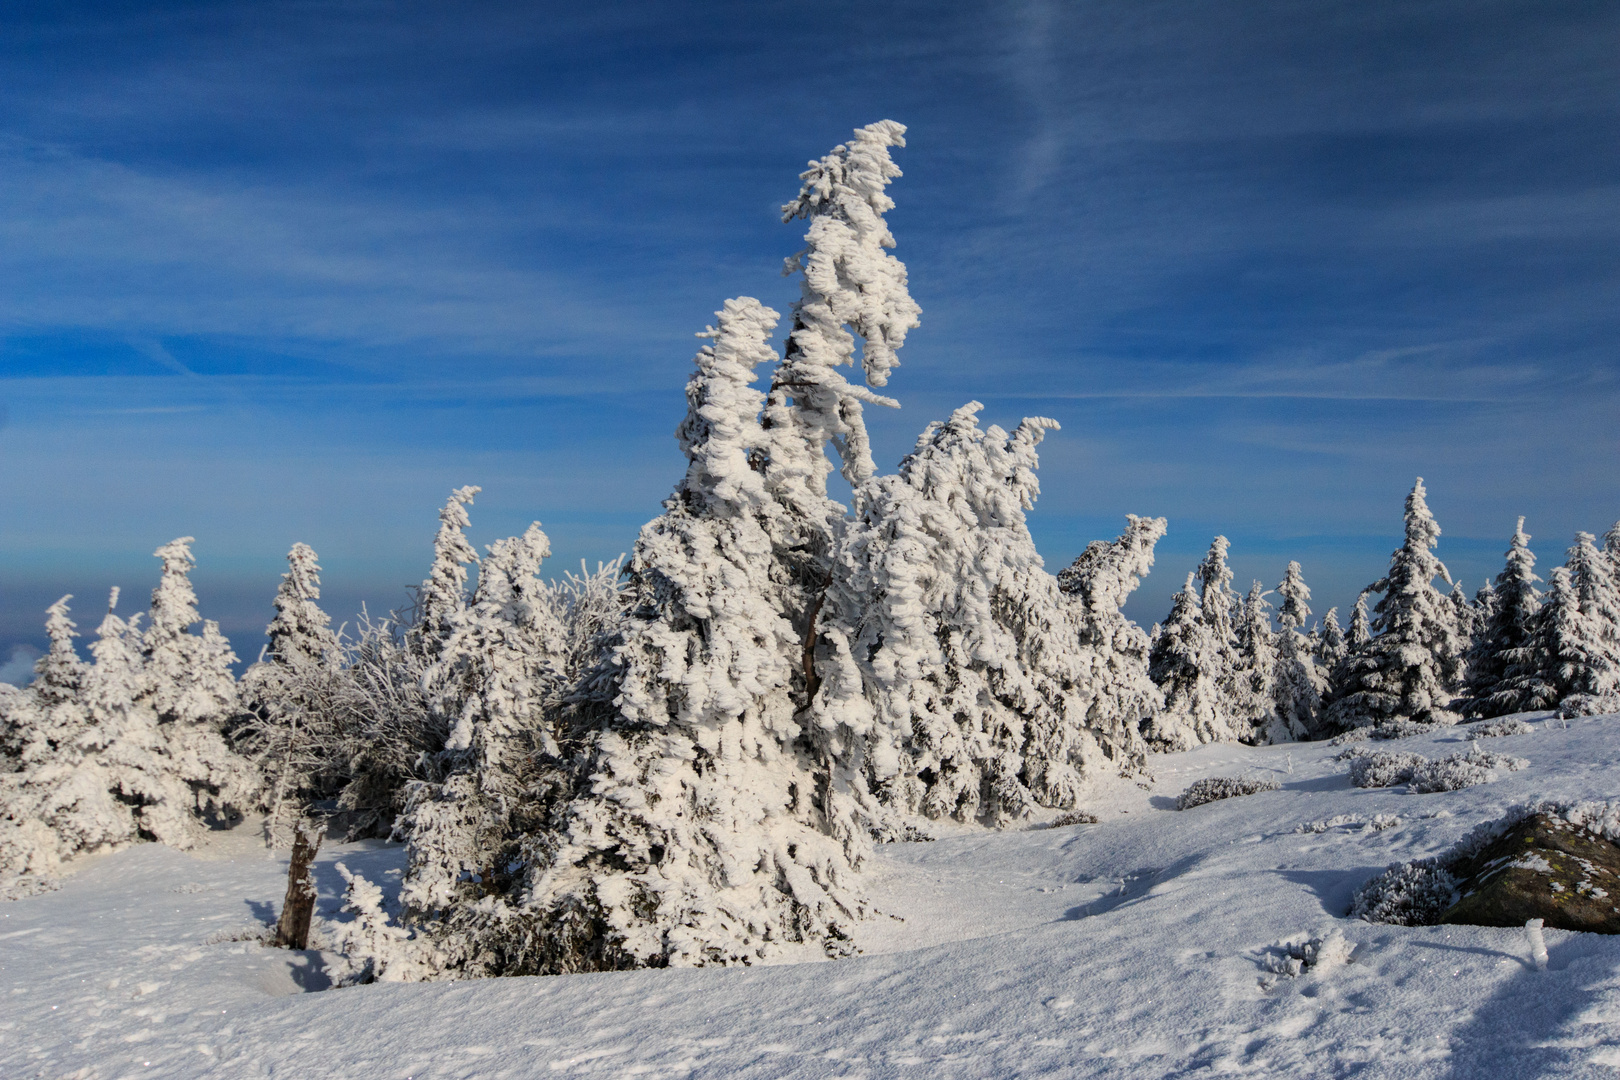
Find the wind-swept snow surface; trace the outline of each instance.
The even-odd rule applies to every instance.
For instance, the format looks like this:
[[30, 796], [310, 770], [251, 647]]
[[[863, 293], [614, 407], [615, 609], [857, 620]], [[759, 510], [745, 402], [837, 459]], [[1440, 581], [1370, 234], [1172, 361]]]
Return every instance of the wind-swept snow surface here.
[[[862, 957], [826, 962], [810, 947], [772, 967], [659, 970], [325, 990], [319, 953], [287, 953], [244, 939], [270, 919], [284, 887], [285, 857], [265, 854], [250, 826], [216, 835], [195, 855], [148, 844], [82, 862], [59, 891], [0, 905], [0, 1076], [400, 1078], [594, 1076], [769, 1078], [1263, 1075], [1391, 1077], [1608, 1076], [1620, 1060], [1620, 939], [1546, 929], [1547, 969], [1538, 970], [1524, 929], [1378, 926], [1345, 918], [1353, 890], [1391, 864], [1437, 853], [1514, 803], [1610, 797], [1620, 758], [1620, 717], [1561, 720], [1530, 713], [1527, 732], [1491, 739], [1493, 747], [1531, 763], [1488, 784], [1433, 794], [1352, 787], [1337, 748], [1325, 743], [1254, 747], [1223, 743], [1150, 759], [1156, 781], [1103, 780], [1096, 824], [997, 833], [960, 825], [934, 842], [884, 845], [868, 863], [865, 886], [885, 917], [855, 925]], [[321, 916], [338, 919], [341, 862], [395, 893], [404, 856], [397, 844], [330, 845], [317, 863]], [[1174, 795], [1212, 775], [1277, 781], [1279, 788], [1175, 812]], [[1468, 748], [1467, 727], [1450, 727], [1382, 745], [1436, 759]], [[1287, 962], [1331, 953], [1334, 963]]]

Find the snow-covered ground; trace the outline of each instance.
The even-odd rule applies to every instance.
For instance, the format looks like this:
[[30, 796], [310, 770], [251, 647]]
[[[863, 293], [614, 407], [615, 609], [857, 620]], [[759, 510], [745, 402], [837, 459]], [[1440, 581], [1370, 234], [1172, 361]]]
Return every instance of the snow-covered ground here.
[[[83, 862], [59, 891], [0, 905], [0, 1077], [192, 1077], [405, 1078], [573, 1076], [776, 1078], [1258, 1075], [1493, 1078], [1615, 1075], [1620, 1065], [1620, 939], [1547, 930], [1548, 969], [1536, 970], [1523, 929], [1376, 926], [1344, 919], [1352, 890], [1388, 864], [1436, 852], [1516, 801], [1614, 797], [1620, 772], [1620, 718], [1534, 721], [1532, 733], [1488, 740], [1487, 748], [1530, 759], [1530, 768], [1464, 791], [1423, 795], [1352, 788], [1328, 744], [1252, 748], [1225, 744], [1152, 759], [1155, 782], [1109, 781], [1091, 807], [1099, 824], [1003, 833], [961, 830], [935, 841], [882, 848], [868, 875], [871, 894], [892, 916], [862, 925], [859, 958], [740, 969], [676, 970], [326, 990], [319, 955], [282, 952], [242, 939], [272, 917], [285, 886], [285, 855], [268, 856], [248, 829], [222, 835], [199, 857], [149, 844]], [[328, 846], [317, 865], [324, 915], [334, 915], [341, 886], [336, 860], [397, 887], [401, 849], [376, 843]], [[1333, 928], [1356, 946], [1351, 962], [1289, 978], [1266, 969], [1273, 947]], [[1244, 775], [1273, 777], [1282, 788], [1177, 812], [1173, 798], [1196, 778]], [[1466, 747], [1459, 729], [1382, 745], [1440, 757]], [[1400, 824], [1376, 830], [1359, 822], [1393, 814]]]

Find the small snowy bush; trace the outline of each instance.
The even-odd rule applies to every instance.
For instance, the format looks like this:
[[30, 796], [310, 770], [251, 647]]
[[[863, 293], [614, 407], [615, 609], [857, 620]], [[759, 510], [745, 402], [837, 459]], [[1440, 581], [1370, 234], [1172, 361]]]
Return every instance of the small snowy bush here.
[[1466, 735], [1467, 740], [1477, 740], [1482, 738], [1508, 736], [1531, 733], [1534, 729], [1525, 721], [1515, 718], [1508, 718], [1489, 722], [1473, 727]]
[[1049, 827], [1056, 828], [1084, 824], [1097, 824], [1100, 819], [1094, 814], [1083, 811], [1072, 811], [1061, 815], [1050, 822]]
[[1196, 781], [1177, 798], [1176, 805], [1177, 810], [1184, 810], [1212, 802], [1266, 791], [1277, 790], [1280, 784], [1271, 778], [1229, 777], [1212, 777]]
[[1447, 868], [1453, 861], [1445, 856], [1392, 865], [1382, 874], [1357, 889], [1352, 898], [1351, 916], [1369, 922], [1409, 926], [1432, 925], [1457, 900], [1457, 881]]
[[1407, 782], [1413, 777], [1416, 769], [1429, 763], [1429, 759], [1420, 754], [1376, 751], [1367, 750], [1352, 757], [1350, 768], [1350, 779], [1353, 786], [1363, 788], [1384, 788]]
[[356, 917], [350, 922], [323, 925], [324, 936], [334, 950], [342, 955], [346, 964], [334, 972], [335, 985], [347, 986], [380, 981], [420, 981], [431, 978], [443, 967], [442, 958], [428, 941], [413, 936], [410, 930], [394, 924], [385, 909], [381, 888], [339, 863], [335, 867], [347, 883], [344, 909]]
[[1594, 716], [1620, 713], [1620, 694], [1611, 693], [1595, 694], [1576, 693], [1565, 698], [1559, 704], [1558, 715], [1563, 718]]
[[1441, 760], [1432, 760], [1420, 754], [1373, 751], [1358, 746], [1340, 757], [1350, 757], [1350, 778], [1353, 786], [1365, 788], [1384, 788], [1406, 783], [1412, 793], [1432, 793], [1456, 790], [1496, 780], [1496, 770], [1517, 771], [1529, 765], [1527, 760], [1483, 751], [1476, 745], [1469, 752], [1454, 754]]

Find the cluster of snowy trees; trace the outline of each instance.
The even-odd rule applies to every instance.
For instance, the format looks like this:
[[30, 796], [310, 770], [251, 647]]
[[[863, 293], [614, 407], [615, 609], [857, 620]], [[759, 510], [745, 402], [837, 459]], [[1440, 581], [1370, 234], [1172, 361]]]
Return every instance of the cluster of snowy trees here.
[[214, 621], [203, 622], [201, 635], [189, 632], [200, 620], [190, 580], [190, 536], [166, 544], [154, 553], [163, 563], [162, 580], [153, 593], [149, 622], [143, 631], [139, 614], [126, 621], [115, 613], [120, 591], [114, 588], [86, 665], [75, 650], [76, 625], [70, 618], [67, 595], [49, 608], [46, 626], [51, 646], [36, 666], [36, 678], [24, 689], [0, 688], [0, 871], [45, 874], [71, 854], [148, 838], [184, 849], [193, 846], [206, 821], [234, 819], [254, 805], [261, 783], [253, 764], [229, 746], [223, 732], [239, 708], [238, 686], [230, 665], [237, 659]]
[[[1298, 563], [1292, 561], [1278, 587], [1277, 630], [1273, 630], [1268, 594], [1257, 581], [1245, 597], [1231, 590], [1227, 539], [1218, 536], [1175, 600], [1169, 618], [1154, 631], [1150, 673], [1165, 695], [1164, 709], [1145, 728], [1150, 744], [1174, 750], [1222, 739], [1261, 742], [1319, 738], [1354, 728], [1406, 722], [1447, 723], [1541, 709], [1559, 709], [1570, 715], [1620, 712], [1620, 522], [1609, 530], [1600, 549], [1592, 533], [1578, 533], [1546, 596], [1537, 590], [1533, 556], [1520, 518], [1501, 574], [1470, 599], [1433, 553], [1441, 531], [1429, 510], [1421, 477], [1405, 501], [1405, 543], [1393, 553], [1388, 574], [1362, 592], [1346, 631], [1333, 608], [1306, 633], [1310, 595]], [[1367, 598], [1381, 594], [1370, 614]]]
[[[197, 622], [188, 540], [168, 545], [148, 627], [109, 615], [83, 665], [73, 646], [65, 598], [50, 610], [51, 649], [26, 689], [0, 688], [0, 868], [37, 874], [76, 852], [148, 838], [185, 846], [208, 820], [257, 810], [284, 844], [303, 816], [317, 811], [350, 835], [391, 835], [408, 845], [399, 910], [389, 912], [372, 883], [348, 873], [354, 918], [339, 940], [359, 977], [388, 980], [748, 962], [793, 944], [849, 952], [850, 926], [870, 913], [859, 872], [874, 842], [926, 833], [928, 820], [1007, 827], [1047, 809], [1072, 810], [1099, 775], [1139, 771], [1152, 750], [1313, 737], [1393, 716], [1433, 719], [1467, 684], [1471, 703], [1606, 693], [1602, 680], [1534, 684], [1530, 671], [1549, 671], [1541, 658], [1567, 656], [1602, 610], [1613, 642], [1614, 548], [1556, 577], [1544, 604], [1532, 584], [1527, 547], [1488, 597], [1472, 602], [1434, 592], [1434, 539], [1420, 484], [1408, 502], [1407, 544], [1375, 587], [1385, 595], [1372, 618], [1360, 601], [1347, 635], [1332, 611], [1307, 632], [1312, 611], [1299, 564], [1283, 580], [1275, 630], [1268, 594], [1233, 591], [1220, 536], [1150, 636], [1121, 612], [1155, 558], [1165, 519], [1132, 516], [1114, 541], [1096, 541], [1057, 576], [1046, 571], [1025, 522], [1037, 494], [1038, 446], [1055, 421], [1028, 417], [1012, 431], [980, 425], [976, 401], [927, 427], [893, 475], [880, 475], [870, 453], [864, 407], [897, 404], [880, 393], [919, 314], [885, 220], [903, 127], [873, 123], [811, 165], [783, 220], [806, 222], [805, 248], [787, 264], [801, 283], [780, 356], [771, 342], [781, 318], [757, 299], [726, 300], [697, 352], [677, 435], [687, 466], [660, 515], [643, 527], [628, 562], [548, 583], [540, 575], [550, 544], [537, 524], [478, 553], [467, 539], [475, 486], [454, 491], [440, 513], [434, 559], [409, 611], [338, 633], [321, 607], [316, 553], [296, 544], [259, 661], [233, 680], [233, 656], [215, 624]], [[1546, 615], [1558, 607], [1558, 584], [1594, 615]], [[846, 508], [828, 496], [835, 468], [852, 491]]]

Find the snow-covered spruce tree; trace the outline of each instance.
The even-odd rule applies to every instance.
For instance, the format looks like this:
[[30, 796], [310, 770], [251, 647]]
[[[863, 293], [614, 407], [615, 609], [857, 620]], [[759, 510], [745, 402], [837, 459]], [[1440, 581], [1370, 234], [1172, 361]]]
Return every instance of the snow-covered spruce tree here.
[[1168, 529], [1165, 519], [1127, 515], [1127, 529], [1114, 541], [1093, 541], [1075, 561], [1058, 575], [1059, 588], [1081, 601], [1085, 612], [1081, 643], [1094, 651], [1099, 665], [1090, 727], [1106, 731], [1123, 722], [1140, 731], [1163, 706], [1163, 697], [1147, 671], [1152, 642], [1147, 633], [1123, 614], [1123, 606], [1154, 565], [1155, 546]]
[[772, 487], [815, 475], [799, 452], [796, 477], [773, 476], [775, 439], [757, 421], [762, 396], [750, 386], [756, 366], [775, 358], [766, 341], [777, 315], [750, 298], [727, 302], [688, 386], [689, 412], [677, 432], [689, 469], [662, 515], [643, 528], [628, 568], [628, 613], [598, 695], [579, 703], [555, 769], [539, 779], [540, 808], [551, 816], [498, 862], [480, 888], [502, 894], [452, 906], [432, 934], [453, 969], [463, 974], [549, 972], [750, 961], [787, 942], [812, 941], [841, 952], [848, 922], [865, 912], [852, 880], [865, 837], [831, 790], [819, 746], [805, 738], [801, 631], [792, 618], [808, 609], [807, 588], [821, 585], [784, 575], [773, 537], [832, 520], [784, 504]]
[[1480, 630], [1479, 613], [1467, 595], [1461, 580], [1455, 580], [1447, 598], [1450, 605], [1456, 627], [1458, 641], [1463, 650], [1462, 662], [1465, 670], [1467, 657]]
[[1366, 602], [1368, 590], [1364, 590], [1358, 597], [1353, 609], [1350, 624], [1346, 634], [1346, 645], [1349, 652], [1354, 653], [1364, 648], [1371, 641], [1372, 633], [1370, 618]]
[[1620, 711], [1620, 585], [1605, 554], [1595, 546], [1595, 536], [1580, 531], [1566, 558], [1580, 614], [1576, 633], [1566, 641], [1565, 675], [1571, 688], [1559, 705], [1570, 715]]
[[96, 823], [97, 803], [109, 800], [104, 785], [86, 785], [78, 767], [87, 755], [81, 745], [89, 723], [82, 699], [86, 671], [72, 643], [77, 630], [69, 615], [67, 595], [47, 609], [48, 652], [35, 663], [35, 679], [13, 697], [0, 725], [0, 744], [7, 767], [0, 774], [0, 872], [47, 874], [58, 862], [85, 846], [100, 846], [103, 831]]
[[1468, 695], [1463, 707], [1468, 716], [1483, 717], [1502, 715], [1497, 709], [1517, 696], [1512, 694], [1498, 702], [1494, 697], [1510, 666], [1509, 655], [1525, 646], [1533, 619], [1541, 604], [1541, 593], [1534, 587], [1541, 579], [1534, 574], [1535, 557], [1529, 546], [1530, 536], [1524, 532], [1524, 519], [1521, 515], [1506, 554], [1506, 563], [1491, 589], [1489, 606], [1483, 602], [1478, 606], [1484, 618], [1468, 658]]
[[545, 715], [545, 703], [556, 698], [565, 655], [565, 634], [545, 584], [536, 576], [551, 547], [537, 522], [522, 535], [494, 542], [481, 564], [477, 589], [470, 604], [450, 615], [438, 655], [424, 682], [435, 689], [433, 709], [454, 722], [433, 773], [444, 779], [411, 781], [404, 812], [393, 833], [408, 842], [408, 866], [401, 895], [408, 921], [422, 926], [439, 918], [459, 900], [477, 899], [498, 853], [511, 842], [509, 835], [517, 803], [532, 785], [541, 756], [555, 758], [561, 752]]
[[467, 606], [467, 566], [478, 564], [478, 555], [463, 533], [471, 523], [465, 507], [471, 504], [482, 488], [468, 485], [454, 490], [439, 514], [440, 526], [434, 542], [434, 559], [428, 576], [417, 591], [415, 632], [419, 648], [430, 657], [437, 655], [439, 643], [451, 633], [453, 621]]
[[1568, 566], [1559, 566], [1551, 571], [1548, 591], [1528, 624], [1522, 644], [1502, 653], [1503, 671], [1483, 705], [1484, 712], [1494, 715], [1553, 708], [1574, 691], [1574, 674], [1583, 659], [1579, 641], [1588, 636]]
[[1271, 618], [1271, 604], [1265, 599], [1268, 594], [1260, 582], [1255, 581], [1238, 610], [1234, 622], [1237, 663], [1236, 695], [1233, 709], [1241, 739], [1245, 742], [1263, 740], [1283, 741], [1291, 737], [1276, 716], [1273, 683], [1278, 654]]
[[1608, 559], [1613, 572], [1617, 579], [1620, 580], [1620, 521], [1617, 521], [1604, 535], [1604, 552]]
[[1315, 651], [1301, 630], [1311, 613], [1308, 604], [1310, 593], [1298, 561], [1291, 561], [1277, 591], [1282, 600], [1278, 612], [1277, 656], [1272, 682], [1272, 696], [1278, 729], [1264, 733], [1267, 742], [1316, 738], [1320, 733], [1318, 724], [1321, 696], [1326, 687], [1326, 679], [1317, 657], [1318, 650], [1335, 654], [1344, 647], [1334, 611], [1325, 616], [1321, 643]]
[[1157, 695], [1087, 639], [1120, 633], [1118, 603], [1130, 590], [1164, 525], [1151, 521], [1127, 533], [1117, 546], [1103, 543], [1070, 579], [1095, 602], [1095, 620], [1085, 602], [1065, 596], [1056, 579], [1045, 572], [1024, 519], [1038, 492], [1036, 447], [1052, 420], [1028, 418], [1010, 436], [998, 427], [979, 429], [975, 401], [926, 429], [896, 475], [872, 480], [857, 493], [857, 515], [847, 528], [820, 625], [830, 686], [860, 686], [879, 717], [877, 731], [893, 733], [900, 751], [877, 745], [870, 756], [873, 782], [884, 801], [902, 813], [1004, 824], [1027, 817], [1038, 806], [1074, 806], [1083, 776], [1106, 765], [1115, 771], [1137, 765], [1143, 754], [1136, 726]]
[[1214, 676], [1220, 665], [1220, 651], [1202, 617], [1196, 571], [1190, 572], [1185, 585], [1175, 596], [1171, 612], [1154, 639], [1149, 658], [1149, 675], [1164, 695], [1165, 705], [1149, 722], [1143, 734], [1155, 749], [1174, 751], [1190, 749], [1202, 743], [1236, 739], [1223, 707], [1223, 696]]
[[308, 803], [337, 794], [346, 764], [338, 715], [343, 694], [344, 652], [327, 615], [320, 607], [320, 569], [316, 554], [307, 544], [295, 543], [287, 555], [288, 568], [273, 600], [275, 614], [266, 631], [268, 641], [261, 659], [244, 673], [241, 688], [247, 717], [232, 732], [233, 741], [250, 756], [267, 780], [267, 834], [273, 845], [291, 845], [294, 828]]
[[1237, 622], [1244, 598], [1231, 587], [1233, 575], [1226, 561], [1230, 545], [1226, 537], [1217, 535], [1197, 571], [1201, 584], [1200, 609], [1214, 649], [1210, 658], [1212, 676], [1220, 694], [1220, 709], [1225, 724], [1233, 733], [1232, 738], [1246, 737], [1250, 730], [1252, 694], [1242, 670], [1237, 633]]
[[1349, 648], [1346, 636], [1339, 622], [1337, 607], [1332, 607], [1323, 616], [1318, 633], [1314, 637], [1314, 661], [1321, 679], [1321, 690], [1325, 692], [1329, 675], [1346, 654]]
[[[153, 593], [149, 624], [143, 636], [142, 688], [135, 705], [149, 707], [160, 723], [171, 768], [195, 793], [195, 810], [206, 815], [235, 816], [257, 804], [264, 781], [252, 764], [228, 746], [221, 733], [240, 707], [238, 689], [230, 666], [237, 659], [215, 621], [201, 619], [189, 575], [195, 564], [190, 551], [191, 537], [182, 537], [159, 548], [153, 555], [163, 561], [162, 578]], [[200, 621], [204, 628], [200, 635], [189, 632]]]
[[1371, 628], [1375, 635], [1363, 646], [1353, 650], [1336, 671], [1325, 712], [1328, 723], [1342, 730], [1403, 718], [1424, 722], [1454, 723], [1458, 717], [1448, 709], [1463, 676], [1463, 647], [1448, 600], [1432, 584], [1436, 576], [1450, 582], [1450, 574], [1432, 552], [1441, 532], [1427, 506], [1423, 480], [1419, 477], [1405, 503], [1405, 543], [1393, 553], [1389, 574], [1367, 590], [1382, 593]]

